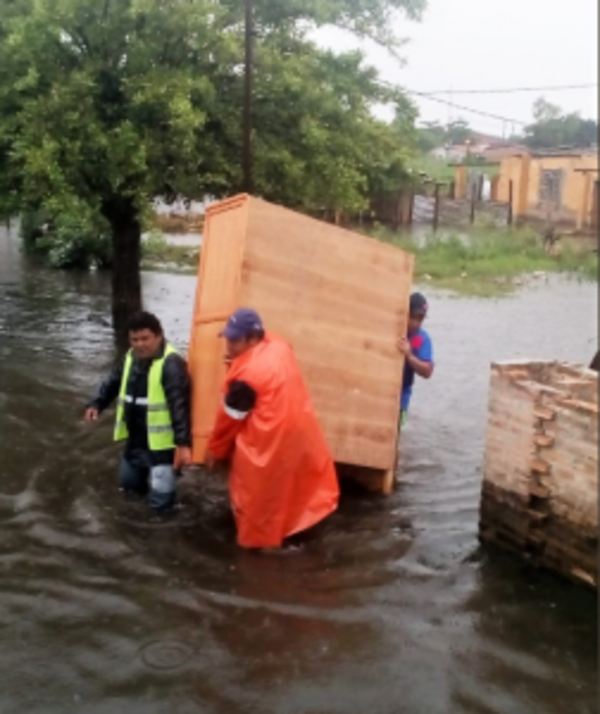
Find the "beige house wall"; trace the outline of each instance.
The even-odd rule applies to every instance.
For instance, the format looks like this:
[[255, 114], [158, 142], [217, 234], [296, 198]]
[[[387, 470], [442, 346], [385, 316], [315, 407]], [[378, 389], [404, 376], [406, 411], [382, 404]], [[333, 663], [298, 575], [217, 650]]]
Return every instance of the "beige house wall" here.
[[[508, 157], [502, 160], [500, 168], [500, 178], [498, 186], [498, 201], [509, 201], [509, 183], [513, 181], [513, 215], [518, 218], [527, 216], [543, 218], [550, 217], [554, 219], [575, 222], [579, 227], [593, 225], [593, 211], [595, 184], [597, 178], [598, 160], [597, 154], [581, 154], [583, 155], [538, 157], [525, 155]], [[540, 200], [540, 188], [542, 173], [547, 170], [561, 170], [563, 175], [559, 207], [546, 205]]]

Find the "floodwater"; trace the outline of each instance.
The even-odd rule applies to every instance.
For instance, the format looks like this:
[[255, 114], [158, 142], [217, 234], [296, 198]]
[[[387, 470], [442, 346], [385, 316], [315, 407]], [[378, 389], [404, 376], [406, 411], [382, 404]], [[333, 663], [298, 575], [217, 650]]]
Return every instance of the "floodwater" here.
[[[434, 339], [437, 365], [433, 380], [416, 384], [410, 421], [403, 436], [400, 486], [390, 499], [346, 492], [338, 512], [318, 530], [303, 552], [284, 557], [253, 556], [236, 548], [227, 512], [225, 486], [219, 478], [194, 477], [180, 520], [158, 526], [148, 522], [143, 511], [123, 502], [115, 484], [118, 452], [110, 442], [110, 416], [94, 429], [81, 423], [82, 406], [112, 361], [111, 332], [103, 323], [109, 312], [106, 276], [65, 274], [27, 266], [4, 232], [0, 243], [0, 714], [461, 714], [567, 714], [597, 712], [597, 607], [594, 593], [528, 567], [512, 556], [478, 547], [476, 531], [490, 359], [533, 357], [590, 361], [597, 347], [597, 286], [563, 279], [532, 284], [513, 297], [496, 300], [454, 298], [428, 290], [432, 313], [427, 324]], [[152, 273], [144, 276], [145, 305], [161, 315], [171, 340], [185, 349], [194, 289], [193, 278]]]

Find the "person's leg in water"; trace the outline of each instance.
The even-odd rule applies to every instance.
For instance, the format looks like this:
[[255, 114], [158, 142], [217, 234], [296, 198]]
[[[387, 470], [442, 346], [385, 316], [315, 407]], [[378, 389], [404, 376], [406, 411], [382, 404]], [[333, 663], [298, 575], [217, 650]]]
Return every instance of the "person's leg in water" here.
[[175, 470], [172, 464], [162, 464], [153, 466], [150, 470], [150, 487], [148, 495], [148, 506], [158, 515], [162, 515], [172, 510], [175, 504], [176, 498], [176, 475]]
[[394, 478], [394, 482], [396, 482], [398, 477], [399, 455], [399, 444], [401, 432], [407, 421], [408, 410], [401, 408], [399, 417], [398, 422], [397, 432], [396, 451], [393, 470]]
[[406, 409], [401, 409], [400, 414], [398, 429], [399, 432], [401, 432], [401, 429], [406, 425], [408, 416], [408, 410]]
[[119, 483], [120, 487], [124, 492], [126, 496], [137, 496], [141, 498], [145, 497], [149, 491], [148, 479], [149, 469], [142, 467], [132, 465], [123, 455], [119, 467]]

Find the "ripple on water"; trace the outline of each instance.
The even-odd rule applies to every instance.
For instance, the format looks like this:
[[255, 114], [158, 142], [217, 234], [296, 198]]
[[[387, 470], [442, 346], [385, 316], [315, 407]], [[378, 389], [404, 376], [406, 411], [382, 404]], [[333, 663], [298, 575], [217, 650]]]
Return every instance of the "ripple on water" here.
[[129, 502], [112, 510], [112, 515], [115, 521], [140, 529], [159, 530], [177, 529], [189, 527], [200, 524], [202, 520], [202, 514], [201, 507], [195, 503], [180, 503], [170, 512], [160, 516], [153, 514], [144, 502]]
[[145, 665], [151, 669], [158, 670], [173, 670], [181, 667], [191, 660], [196, 655], [196, 650], [188, 644], [183, 642], [172, 640], [159, 640], [143, 644], [139, 650], [139, 655]]

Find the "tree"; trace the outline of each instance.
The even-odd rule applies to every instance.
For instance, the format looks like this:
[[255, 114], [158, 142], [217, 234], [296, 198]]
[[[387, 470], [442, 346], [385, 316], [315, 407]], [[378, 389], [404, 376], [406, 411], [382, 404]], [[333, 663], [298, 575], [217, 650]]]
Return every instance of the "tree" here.
[[452, 144], [465, 144], [467, 141], [472, 139], [473, 133], [468, 123], [465, 120], [459, 119], [449, 123], [446, 132], [446, 141]]
[[[129, 314], [141, 306], [139, 267], [142, 224], [152, 198], [224, 196], [240, 189], [243, 28], [243, 4], [238, 0], [103, 0], [5, 0], [0, 22], [0, 199], [3, 211], [43, 210], [58, 231], [109, 234], [112, 248], [113, 324], [121, 330]], [[306, 37], [311, 29], [330, 22], [398, 51], [402, 41], [391, 33], [391, 17], [399, 11], [417, 19], [425, 4], [421, 0], [271, 0], [256, 3], [256, 96], [254, 114], [257, 191], [267, 198], [307, 208], [324, 203], [336, 208], [353, 208], [364, 203], [373, 175], [379, 170], [400, 174], [404, 147], [391, 128], [375, 120], [370, 112], [373, 102], [394, 102], [411, 110], [403, 96], [381, 88], [373, 71], [363, 67], [361, 54], [335, 55], [318, 49]]]
[[421, 152], [428, 153], [432, 150], [448, 144], [461, 145], [472, 138], [473, 133], [468, 123], [464, 119], [459, 119], [444, 125], [438, 122], [424, 122], [422, 126], [417, 130], [417, 146]]
[[550, 149], [562, 146], [573, 146], [584, 147], [597, 143], [598, 125], [596, 121], [583, 119], [576, 113], [563, 114], [560, 106], [547, 102], [542, 96], [534, 103], [533, 112], [535, 122], [525, 128], [525, 133], [521, 140], [532, 149]]
[[[412, 106], [401, 94], [378, 83], [376, 73], [371, 69], [362, 67], [362, 56], [356, 52], [336, 56], [304, 41], [287, 53], [280, 44], [283, 38], [271, 36], [258, 48], [255, 103], [256, 186], [265, 198], [297, 208], [312, 210], [326, 208], [335, 211], [355, 211], [366, 207], [374, 189], [372, 177], [390, 170], [395, 161], [401, 163], [407, 156], [415, 113]], [[397, 121], [390, 125], [373, 117], [371, 107], [375, 104], [389, 103], [396, 108]], [[401, 116], [406, 124], [404, 134], [398, 129]]]
[[0, 110], [3, 117], [0, 133], [8, 156], [8, 175], [21, 204], [42, 208], [60, 225], [75, 215], [82, 224], [110, 232], [114, 257], [113, 278], [113, 322], [120, 330], [131, 312], [142, 305], [139, 274], [141, 222], [152, 196], [191, 192], [204, 189], [198, 167], [198, 143], [215, 90], [207, 76], [219, 61], [231, 62], [231, 40], [211, 32], [211, 5], [197, 2], [127, 0], [96, 2], [61, 0], [51, 3], [21, 1], [15, 14], [3, 21], [2, 80], [0, 84]]
[[421, 126], [417, 129], [416, 136], [416, 144], [419, 151], [423, 153], [428, 153], [434, 149], [441, 147], [446, 143], [446, 129], [443, 125], [437, 122], [423, 122]]
[[542, 96], [534, 102], [533, 109], [533, 115], [536, 123], [539, 124], [557, 120], [561, 115], [561, 110], [559, 106], [546, 101]]

